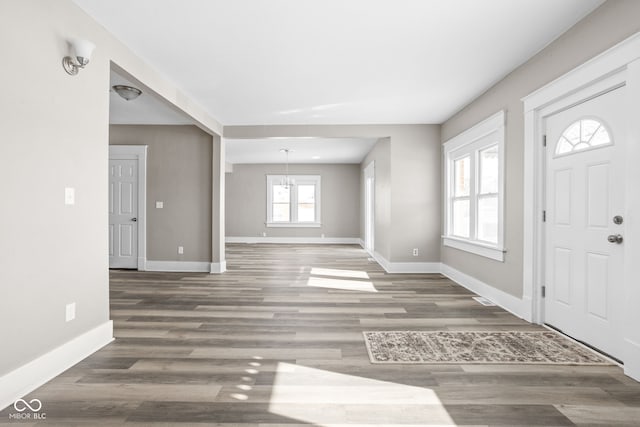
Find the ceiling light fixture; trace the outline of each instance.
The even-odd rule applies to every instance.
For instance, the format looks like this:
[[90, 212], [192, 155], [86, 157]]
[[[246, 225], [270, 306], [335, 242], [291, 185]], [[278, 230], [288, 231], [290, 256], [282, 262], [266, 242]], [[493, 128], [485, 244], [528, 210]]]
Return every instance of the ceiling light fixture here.
[[128, 101], [133, 100], [140, 96], [143, 92], [139, 89], [131, 86], [123, 85], [114, 85], [112, 88], [116, 93], [124, 99]]
[[295, 184], [295, 180], [291, 179], [289, 175], [289, 153], [294, 151], [287, 148], [282, 148], [279, 152], [284, 152], [286, 155], [286, 164], [285, 175], [281, 182], [281, 185], [288, 189], [292, 186], [296, 185]]
[[70, 75], [77, 75], [80, 69], [82, 69], [89, 63], [92, 53], [95, 48], [95, 45], [89, 41], [81, 39], [71, 39], [69, 43], [74, 56], [65, 56], [62, 61], [63, 69]]

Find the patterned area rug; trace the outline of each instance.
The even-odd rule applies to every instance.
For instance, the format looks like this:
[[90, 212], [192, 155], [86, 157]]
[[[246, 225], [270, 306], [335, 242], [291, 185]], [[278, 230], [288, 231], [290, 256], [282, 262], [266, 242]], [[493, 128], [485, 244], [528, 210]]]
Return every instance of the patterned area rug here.
[[557, 333], [549, 331], [521, 332], [469, 332], [447, 331], [428, 332], [416, 331], [376, 331], [372, 332], [363, 332], [371, 363], [442, 364], [450, 363], [549, 364], [587, 365], [611, 364], [613, 363], [593, 351], [580, 345]]

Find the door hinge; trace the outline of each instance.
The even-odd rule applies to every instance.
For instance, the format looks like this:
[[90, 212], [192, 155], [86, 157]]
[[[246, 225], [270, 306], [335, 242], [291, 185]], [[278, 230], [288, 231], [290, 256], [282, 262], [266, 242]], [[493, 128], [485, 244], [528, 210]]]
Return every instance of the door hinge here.
[[542, 221], [545, 222], [546, 222], [546, 210], [543, 210], [542, 215]]
[[546, 147], [547, 145], [547, 136], [545, 135], [543, 135], [543, 147]]
[[542, 286], [541, 290], [541, 294], [542, 298], [545, 298], [546, 296], [546, 286]]

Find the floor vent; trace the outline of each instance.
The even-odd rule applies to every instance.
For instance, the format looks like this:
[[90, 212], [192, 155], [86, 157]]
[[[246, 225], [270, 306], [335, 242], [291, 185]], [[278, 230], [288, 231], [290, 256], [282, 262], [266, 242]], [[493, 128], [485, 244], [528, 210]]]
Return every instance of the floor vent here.
[[478, 296], [476, 297], [472, 297], [474, 300], [485, 306], [495, 306], [496, 304], [487, 298]]

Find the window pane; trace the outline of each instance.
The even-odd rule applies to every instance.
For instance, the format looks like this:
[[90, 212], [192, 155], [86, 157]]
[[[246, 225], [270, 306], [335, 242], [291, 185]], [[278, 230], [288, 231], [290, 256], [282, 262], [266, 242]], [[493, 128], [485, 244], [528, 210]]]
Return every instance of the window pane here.
[[315, 222], [315, 193], [316, 187], [312, 184], [303, 184], [297, 186], [298, 198], [298, 222]]
[[611, 138], [606, 130], [602, 125], [595, 133], [592, 138], [591, 141], [591, 145], [594, 146], [600, 145], [607, 144], [611, 142]]
[[298, 206], [298, 222], [315, 222], [315, 204], [311, 204], [300, 203]]
[[579, 142], [580, 142], [581, 134], [580, 122], [578, 121], [569, 126], [563, 133], [563, 136], [573, 145], [574, 145]]
[[290, 222], [290, 212], [289, 203], [273, 203], [273, 222]]
[[601, 126], [600, 122], [594, 120], [586, 119], [581, 121], [581, 141], [586, 141], [584, 142], [590, 141], [595, 133]]
[[494, 243], [498, 243], [498, 196], [489, 196], [485, 197], [479, 198], [478, 203], [478, 239], [484, 241]]
[[573, 147], [566, 138], [562, 137], [561, 138], [558, 143], [557, 148], [557, 154], [563, 154], [571, 152], [573, 149]]
[[298, 202], [302, 204], [303, 203], [311, 203], [311, 204], [315, 203], [315, 185], [297, 185], [298, 193]]
[[469, 200], [455, 200], [453, 203], [453, 213], [452, 217], [453, 227], [453, 235], [464, 237], [469, 237], [470, 221], [469, 222], [470, 210], [470, 204]]
[[273, 203], [289, 203], [290, 199], [290, 187], [282, 185], [273, 185]]
[[493, 193], [498, 193], [498, 187], [499, 164], [498, 160], [498, 146], [494, 146], [480, 151], [480, 194]]
[[465, 157], [454, 161], [454, 197], [469, 196], [470, 184], [470, 157]]

